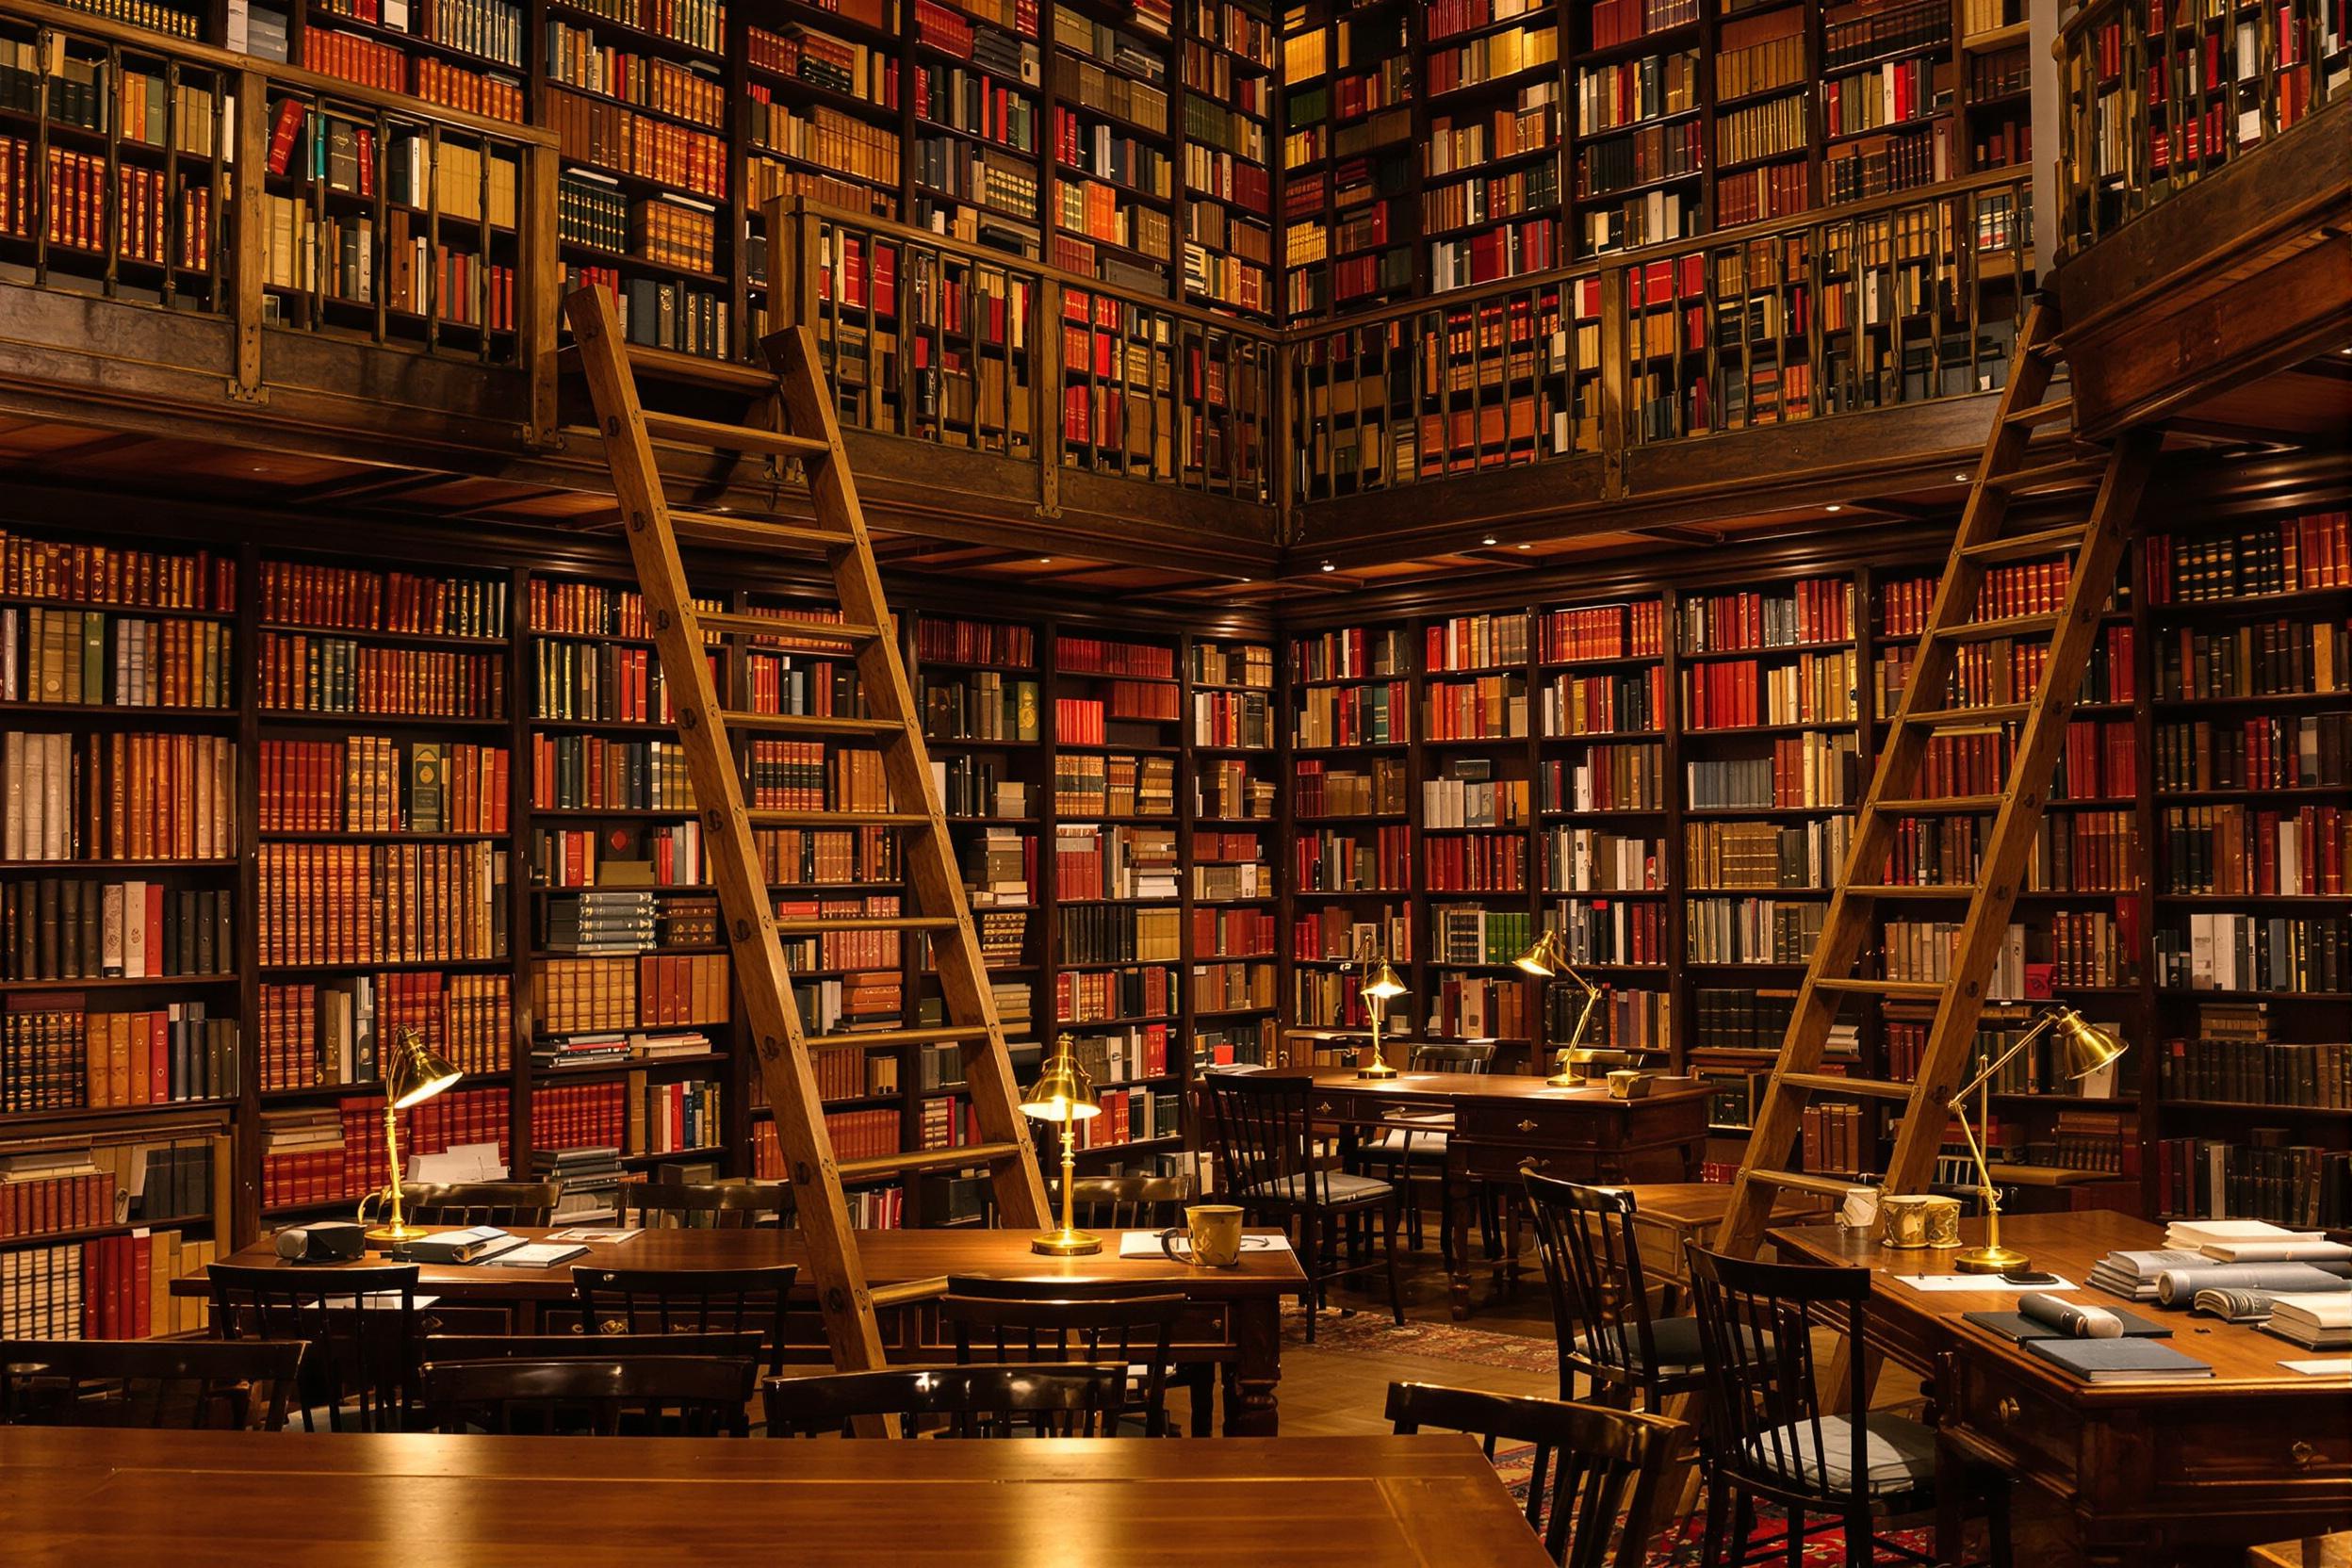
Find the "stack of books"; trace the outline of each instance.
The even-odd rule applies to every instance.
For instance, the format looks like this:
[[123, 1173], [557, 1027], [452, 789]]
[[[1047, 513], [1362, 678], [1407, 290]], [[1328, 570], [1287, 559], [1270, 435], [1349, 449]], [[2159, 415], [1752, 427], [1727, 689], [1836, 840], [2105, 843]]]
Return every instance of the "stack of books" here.
[[2352, 1291], [2311, 1294], [2296, 1293], [2275, 1295], [2270, 1299], [2271, 1312], [2265, 1327], [2270, 1333], [2305, 1348], [2329, 1350], [2352, 1348]]
[[611, 1146], [533, 1150], [531, 1158], [532, 1172], [539, 1180], [558, 1182], [561, 1189], [552, 1219], [558, 1225], [615, 1218], [617, 1215], [617, 1190], [624, 1178], [619, 1148]]
[[630, 1037], [619, 1032], [578, 1035], [539, 1042], [531, 1054], [534, 1070], [564, 1070], [627, 1063], [630, 1056]]
[[2155, 1299], [2167, 1308], [2197, 1310], [2232, 1321], [2259, 1321], [2269, 1315], [2272, 1298], [2281, 1293], [2352, 1294], [2352, 1246], [2330, 1241], [2318, 1233], [2296, 1232], [2261, 1220], [2176, 1220], [2168, 1227], [2163, 1250], [2113, 1251], [2092, 1266], [2088, 1283], [2134, 1300]]
[[570, 897], [549, 900], [546, 946], [551, 951], [585, 955], [630, 954], [652, 950], [657, 944], [657, 906], [654, 893], [648, 890], [598, 889], [582, 891]]

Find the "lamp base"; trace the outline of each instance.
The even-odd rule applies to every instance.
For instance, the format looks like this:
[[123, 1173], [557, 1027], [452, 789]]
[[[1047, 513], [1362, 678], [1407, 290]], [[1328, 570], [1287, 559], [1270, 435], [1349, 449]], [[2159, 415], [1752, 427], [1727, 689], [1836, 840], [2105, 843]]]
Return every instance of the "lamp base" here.
[[365, 1232], [365, 1239], [369, 1245], [389, 1247], [422, 1238], [436, 1233], [443, 1227], [422, 1227], [404, 1223], [372, 1228]]
[[1991, 1275], [2024, 1271], [2032, 1266], [2028, 1255], [1996, 1245], [1966, 1250], [1956, 1255], [1952, 1266], [1960, 1273]]
[[1031, 1243], [1032, 1252], [1049, 1256], [1069, 1257], [1092, 1255], [1102, 1250], [1102, 1240], [1097, 1236], [1082, 1230], [1064, 1228], [1034, 1236]]
[[1398, 1076], [1397, 1070], [1383, 1061], [1377, 1061], [1370, 1065], [1362, 1067], [1357, 1070], [1356, 1075], [1359, 1079], [1375, 1080], [1384, 1080], [1393, 1079]]
[[1574, 1088], [1586, 1086], [1588, 1080], [1583, 1076], [1569, 1069], [1564, 1069], [1545, 1079], [1547, 1086], [1567, 1088]]

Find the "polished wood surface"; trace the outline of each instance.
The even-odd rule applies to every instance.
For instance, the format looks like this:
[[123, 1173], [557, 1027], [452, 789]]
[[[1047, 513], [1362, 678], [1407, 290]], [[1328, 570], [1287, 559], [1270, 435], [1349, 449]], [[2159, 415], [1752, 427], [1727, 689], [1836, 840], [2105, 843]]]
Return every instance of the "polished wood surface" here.
[[[2088, 1385], [1961, 1316], [1968, 1311], [2014, 1309], [2017, 1289], [1921, 1293], [1896, 1276], [1952, 1273], [1953, 1250], [1889, 1251], [1871, 1235], [1828, 1226], [1773, 1231], [1784, 1256], [1800, 1262], [1865, 1266], [1874, 1273], [1868, 1334], [1874, 1348], [1935, 1377], [1937, 1425], [1952, 1455], [1996, 1464], [2051, 1494], [2071, 1511], [2083, 1558], [2094, 1563], [2178, 1560], [2235, 1565], [2254, 1544], [2352, 1526], [2352, 1389], [2344, 1378], [2311, 1378], [2282, 1369], [2278, 1363], [2319, 1356], [2246, 1326], [2138, 1305], [2172, 1329], [2170, 1347], [2214, 1366], [2214, 1378], [2186, 1382]], [[2105, 1304], [2116, 1299], [2083, 1284], [2092, 1264], [2110, 1250], [2160, 1248], [2162, 1228], [2118, 1213], [2096, 1212], [2003, 1217], [2002, 1241], [2081, 1287], [2066, 1296]], [[1963, 1246], [1979, 1241], [1981, 1222], [1963, 1224]]]
[[[1446, 1164], [1453, 1202], [1450, 1306], [1456, 1321], [1471, 1313], [1468, 1247], [1478, 1181], [1515, 1184], [1524, 1168], [1573, 1181], [1613, 1184], [1685, 1182], [1696, 1174], [1705, 1138], [1708, 1091], [1694, 1081], [1674, 1081], [1634, 1100], [1612, 1099], [1602, 1083], [1562, 1088], [1532, 1074], [1400, 1073], [1390, 1079], [1362, 1079], [1348, 1067], [1313, 1071], [1311, 1106], [1316, 1119], [1352, 1129], [1392, 1124], [1412, 1127], [1413, 1118], [1446, 1112]], [[1397, 1041], [1392, 1049], [1409, 1054], [1410, 1041]], [[1515, 1281], [1516, 1257], [1504, 1265]]]
[[802, 1568], [860, 1568], [895, 1560], [955, 1568], [1074, 1560], [1102, 1568], [1248, 1560], [1263, 1568], [1424, 1568], [1438, 1562], [1542, 1568], [1548, 1560], [1476, 1445], [1461, 1436], [1258, 1440], [1122, 1439], [920, 1443], [528, 1438], [416, 1434], [323, 1437], [0, 1429], [0, 1537], [9, 1562], [56, 1568], [171, 1561], [184, 1568], [266, 1568], [332, 1560], [347, 1568], [561, 1560], [569, 1568], [641, 1568], [648, 1561], [738, 1563], [786, 1556]]
[[[1103, 1250], [1093, 1257], [1054, 1258], [1031, 1252], [1026, 1231], [960, 1229], [860, 1231], [858, 1238], [869, 1282], [875, 1290], [884, 1346], [891, 1363], [955, 1360], [954, 1339], [940, 1323], [937, 1303], [950, 1275], [1049, 1287], [1114, 1283], [1151, 1285], [1180, 1292], [1194, 1305], [1175, 1336], [1177, 1361], [1220, 1368], [1224, 1393], [1224, 1431], [1229, 1435], [1272, 1436], [1279, 1430], [1280, 1304], [1307, 1282], [1298, 1259], [1290, 1250], [1247, 1251], [1233, 1269], [1199, 1268], [1154, 1254], [1127, 1261], [1118, 1256], [1119, 1232], [1102, 1232]], [[803, 1263], [807, 1251], [799, 1232], [776, 1229], [646, 1229], [626, 1242], [590, 1245], [584, 1253], [548, 1269], [486, 1266], [419, 1265], [419, 1294], [439, 1299], [425, 1315], [427, 1332], [445, 1309], [511, 1307], [515, 1330], [565, 1331], [578, 1321], [572, 1268], [659, 1269], [735, 1268]], [[812, 1305], [787, 1320], [787, 1361], [826, 1360], [825, 1340]], [[226, 1261], [318, 1278], [351, 1266], [286, 1264], [263, 1241]], [[203, 1295], [207, 1287], [201, 1276], [174, 1282], [174, 1293]], [[814, 1286], [804, 1277], [792, 1295], [795, 1304], [809, 1301]], [[511, 1233], [538, 1240], [547, 1230], [515, 1227]], [[464, 1331], [488, 1331], [482, 1324], [467, 1321]]]

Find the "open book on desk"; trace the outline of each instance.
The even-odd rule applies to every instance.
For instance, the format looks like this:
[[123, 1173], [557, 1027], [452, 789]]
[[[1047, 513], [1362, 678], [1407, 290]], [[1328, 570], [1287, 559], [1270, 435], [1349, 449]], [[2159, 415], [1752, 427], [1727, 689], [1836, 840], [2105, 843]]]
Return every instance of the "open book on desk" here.
[[553, 1266], [586, 1254], [590, 1249], [583, 1245], [547, 1241], [535, 1243], [521, 1243], [478, 1261], [489, 1266], [521, 1268], [545, 1268]]

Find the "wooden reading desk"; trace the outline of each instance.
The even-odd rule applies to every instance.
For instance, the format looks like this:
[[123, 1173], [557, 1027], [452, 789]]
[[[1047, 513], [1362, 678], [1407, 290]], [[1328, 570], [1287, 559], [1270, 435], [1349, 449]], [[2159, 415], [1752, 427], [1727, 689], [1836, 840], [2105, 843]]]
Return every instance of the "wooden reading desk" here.
[[[1146, 1281], [1184, 1292], [1198, 1308], [1178, 1330], [1179, 1359], [1214, 1360], [1223, 1367], [1226, 1434], [1273, 1436], [1277, 1430], [1281, 1299], [1303, 1291], [1306, 1280], [1294, 1252], [1248, 1250], [1233, 1269], [1198, 1268], [1159, 1257], [1121, 1260], [1117, 1232], [1103, 1231], [1104, 1250], [1094, 1257], [1058, 1259], [1033, 1253], [1025, 1231], [977, 1229], [858, 1231], [857, 1239], [869, 1282], [879, 1292], [892, 1286], [877, 1312], [886, 1350], [894, 1362], [952, 1360], [954, 1344], [940, 1333], [934, 1300], [950, 1274], [1054, 1284]], [[506, 1310], [502, 1324], [463, 1324], [468, 1331], [561, 1330], [578, 1321], [572, 1275], [575, 1266], [651, 1269], [721, 1268], [802, 1264], [806, 1254], [800, 1232], [781, 1229], [647, 1229], [624, 1243], [590, 1246], [586, 1253], [548, 1269], [420, 1264], [419, 1291], [448, 1305]], [[824, 1329], [812, 1307], [806, 1318], [795, 1314], [786, 1327], [793, 1359], [825, 1360]], [[286, 1264], [265, 1240], [224, 1261], [323, 1275], [339, 1266]], [[175, 1294], [206, 1296], [209, 1285], [200, 1274], [174, 1282]], [[514, 1226], [510, 1233], [536, 1239], [547, 1232]]]
[[[2160, 1248], [2162, 1228], [2112, 1211], [2003, 1217], [2002, 1240], [2078, 1286], [2067, 1298], [2124, 1305], [2174, 1330], [2166, 1344], [2214, 1367], [2212, 1380], [2089, 1386], [1994, 1333], [1962, 1320], [1967, 1311], [2013, 1310], [2017, 1288], [1922, 1293], [1893, 1276], [1952, 1274], [1952, 1250], [1887, 1251], [1870, 1234], [1823, 1226], [1772, 1231], [1783, 1255], [1799, 1262], [1868, 1266], [1874, 1270], [1868, 1331], [1875, 1348], [1933, 1378], [1937, 1424], [1950, 1453], [1995, 1465], [2053, 1495], [2072, 1513], [2084, 1560], [2094, 1563], [2195, 1561], [2240, 1564], [2252, 1545], [2352, 1527], [2352, 1381], [2287, 1372], [2278, 1363], [2324, 1356], [2246, 1326], [2118, 1299], [2085, 1285], [2091, 1265], [2111, 1250]], [[1938, 1557], [1956, 1561], [1956, 1540], [1943, 1539]], [[1969, 1222], [1963, 1234], [1973, 1245], [1982, 1227]]]
[[1515, 1184], [1524, 1168], [1576, 1181], [1611, 1184], [1690, 1182], [1696, 1176], [1706, 1134], [1708, 1090], [1697, 1085], [1655, 1087], [1643, 1099], [1613, 1100], [1602, 1083], [1564, 1089], [1533, 1075], [1402, 1072], [1390, 1079], [1362, 1079], [1349, 1068], [1315, 1070], [1311, 1107], [1315, 1118], [1352, 1130], [1413, 1124], [1398, 1119], [1446, 1113], [1446, 1165], [1453, 1199], [1453, 1255], [1446, 1260], [1450, 1279], [1452, 1316], [1459, 1321], [1471, 1314], [1467, 1237], [1473, 1227], [1473, 1186], [1478, 1179]]
[[1101, 1568], [1245, 1560], [1265, 1568], [1424, 1568], [1434, 1562], [1543, 1568], [1549, 1560], [1475, 1443], [1460, 1435], [1264, 1440], [750, 1441], [416, 1434], [321, 1434], [0, 1428], [0, 1555], [22, 1568], [99, 1568], [168, 1561], [181, 1568], [476, 1568], [560, 1560], [570, 1568], [640, 1568], [646, 1563], [790, 1561], [804, 1568], [864, 1568], [894, 1561], [959, 1568], [1079, 1562]]

